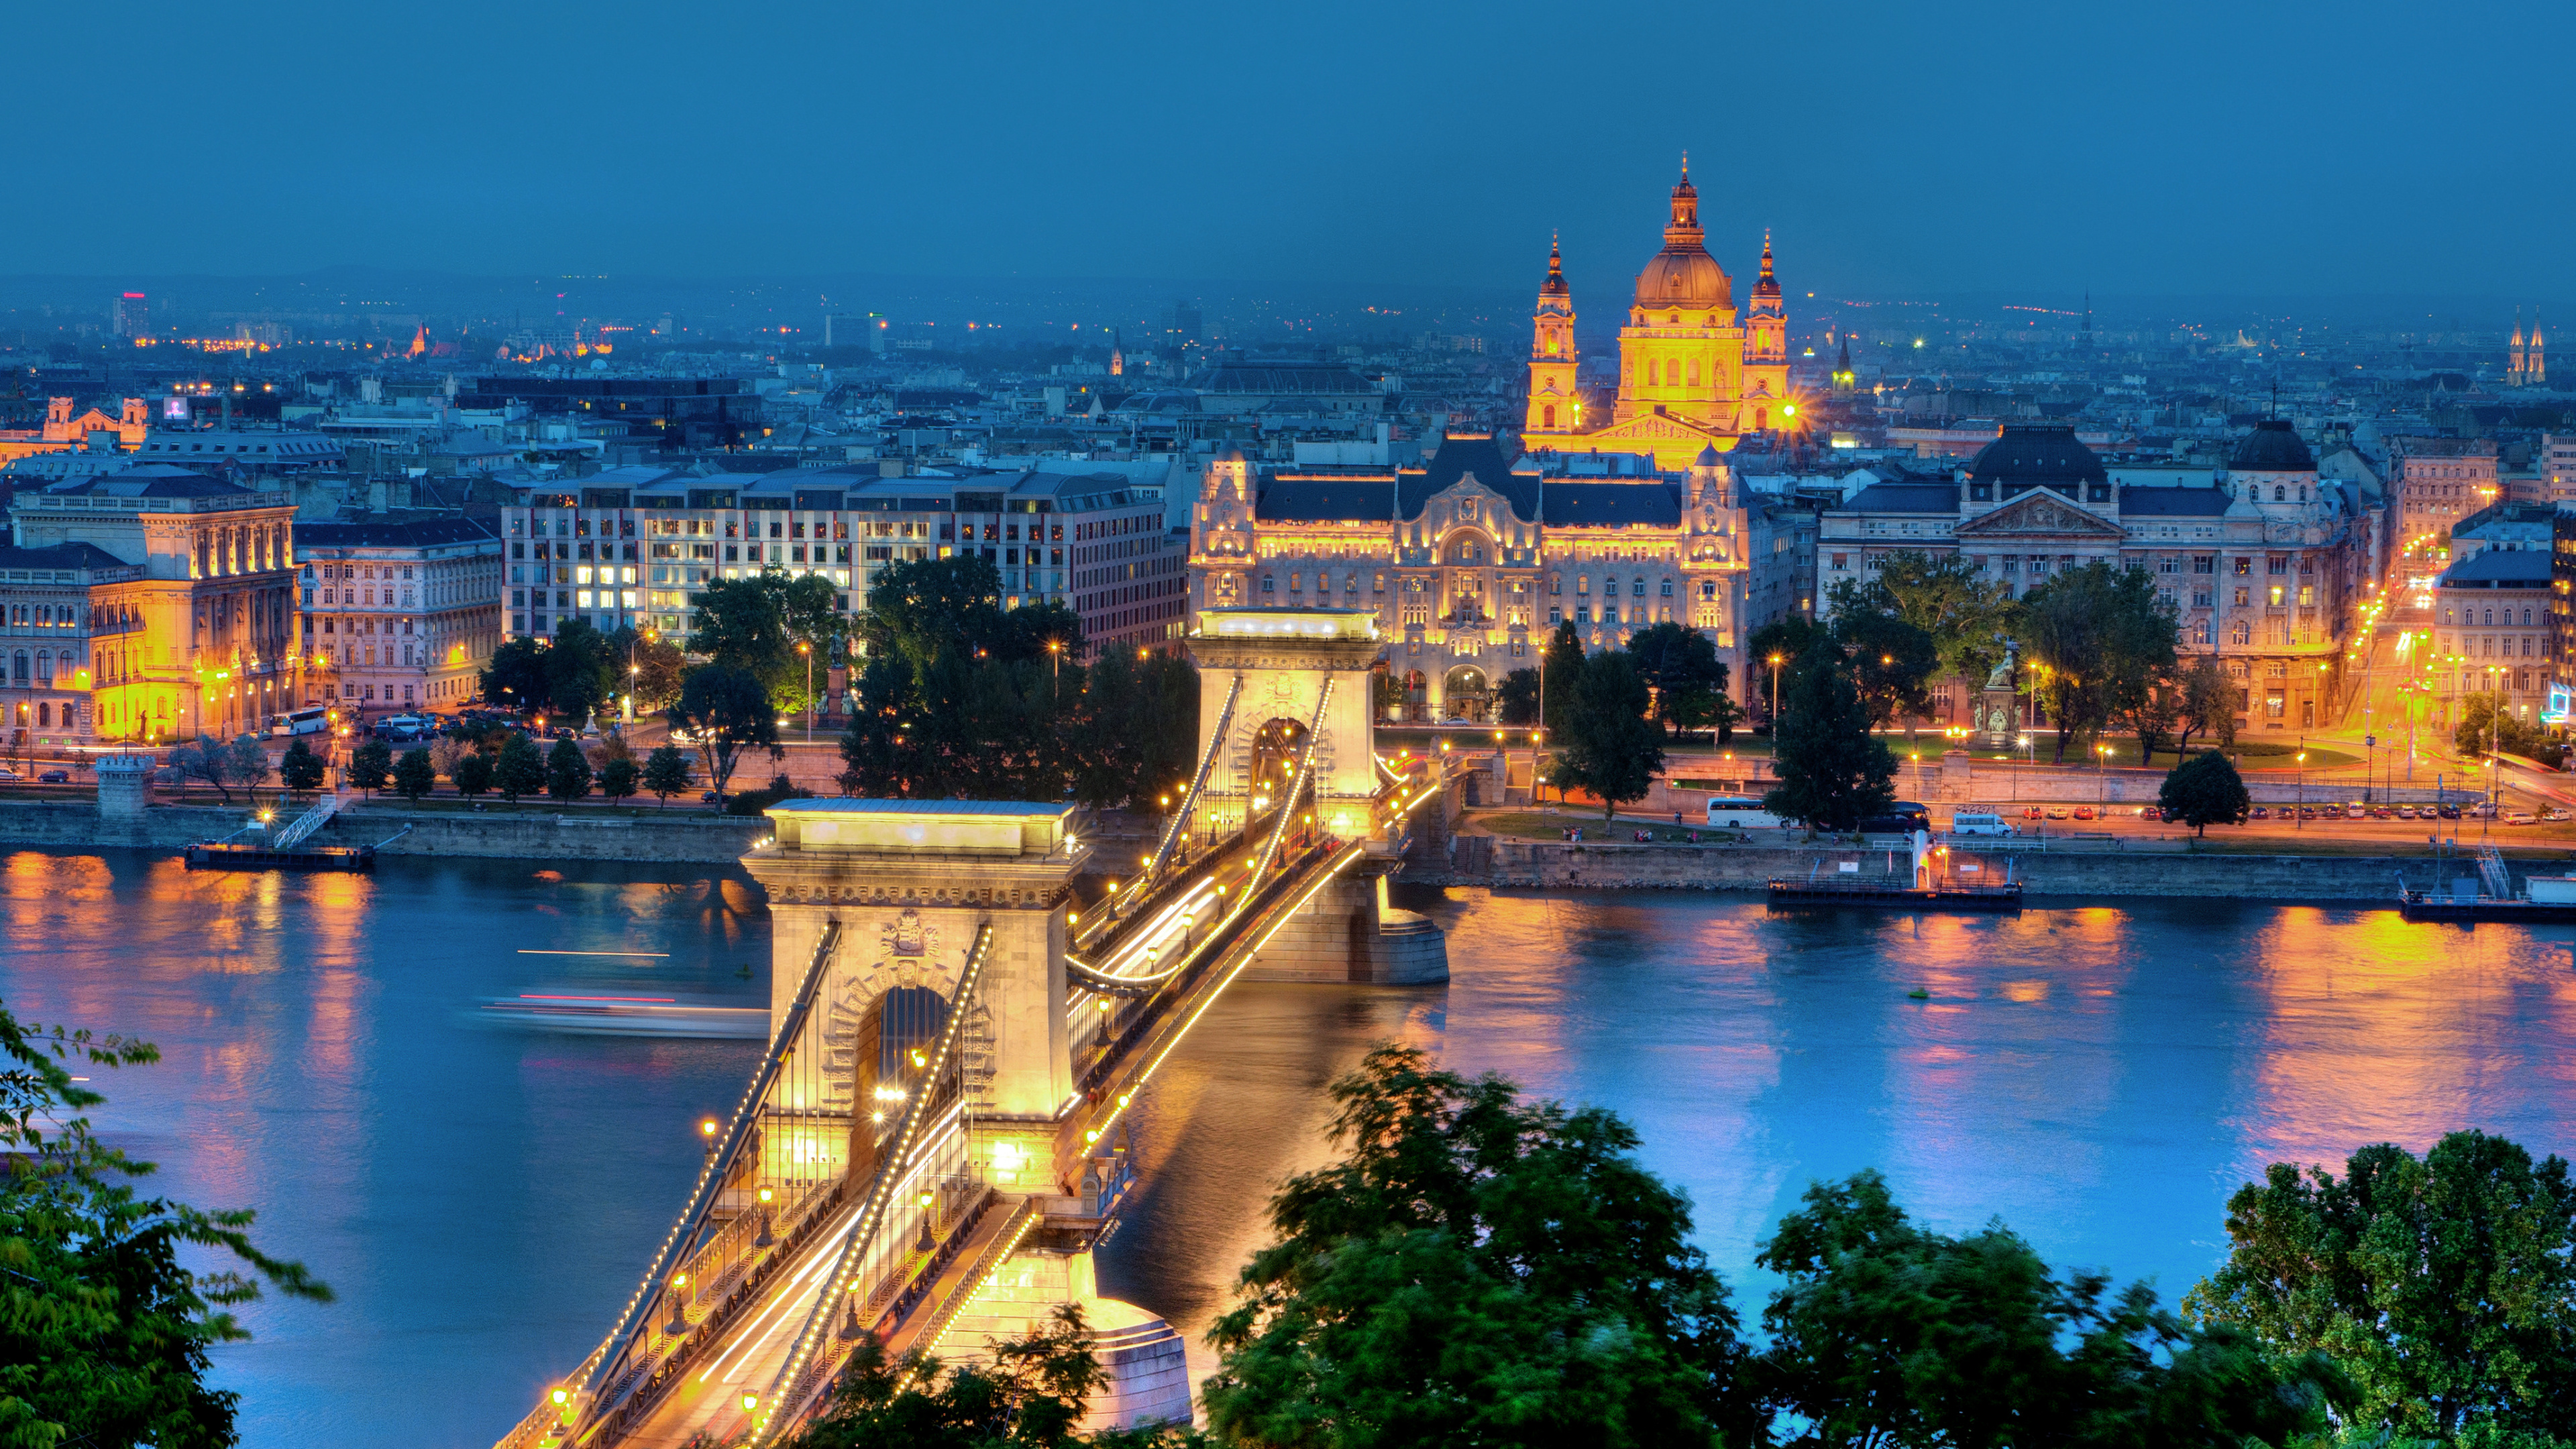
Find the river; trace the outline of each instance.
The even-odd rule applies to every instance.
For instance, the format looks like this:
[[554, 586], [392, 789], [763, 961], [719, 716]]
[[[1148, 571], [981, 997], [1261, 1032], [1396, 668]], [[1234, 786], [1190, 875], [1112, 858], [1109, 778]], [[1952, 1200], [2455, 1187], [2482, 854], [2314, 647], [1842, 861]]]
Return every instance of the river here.
[[[2178, 1296], [2221, 1255], [2223, 1198], [2270, 1160], [2332, 1163], [2372, 1140], [2423, 1147], [2447, 1129], [2474, 1125], [2562, 1154], [2576, 1146], [2576, 930], [2408, 926], [2386, 910], [2194, 901], [2032, 910], [2015, 919], [1772, 915], [1745, 898], [1661, 893], [1545, 897], [1461, 892], [1414, 901], [1449, 929], [1453, 982], [1441, 989], [1239, 986], [1159, 1077], [1136, 1126], [1147, 1181], [1100, 1260], [1101, 1285], [1198, 1333], [1221, 1307], [1278, 1178], [1325, 1159], [1326, 1085], [1377, 1040], [1408, 1039], [1551, 1096], [1615, 1107], [1643, 1132], [1643, 1159], [1693, 1198], [1700, 1241], [1753, 1316], [1764, 1286], [1749, 1266], [1756, 1244], [1810, 1181], [1879, 1166], [1910, 1209], [1951, 1230], [2001, 1217], [2059, 1265], [2101, 1267]], [[338, 1292], [329, 1306], [262, 1301], [242, 1314], [256, 1340], [217, 1350], [219, 1381], [240, 1392], [246, 1445], [484, 1446], [597, 1339], [676, 1210], [700, 1161], [695, 1122], [734, 1105], [755, 1045], [512, 1035], [467, 1024], [471, 999], [549, 984], [766, 998], [768, 925], [756, 891], [735, 871], [386, 858], [373, 878], [188, 875], [169, 857], [24, 851], [0, 863], [8, 925], [0, 994], [22, 1019], [130, 1033], [160, 1044], [160, 1064], [100, 1075], [102, 1132], [160, 1168], [151, 1189], [206, 1205], [256, 1207], [263, 1247], [305, 1261]]]

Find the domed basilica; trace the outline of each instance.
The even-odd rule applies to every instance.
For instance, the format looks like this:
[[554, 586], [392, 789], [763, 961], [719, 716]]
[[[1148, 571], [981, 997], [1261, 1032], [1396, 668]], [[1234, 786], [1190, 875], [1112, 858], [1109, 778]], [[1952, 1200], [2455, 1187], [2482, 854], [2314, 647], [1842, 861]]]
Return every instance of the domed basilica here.
[[1704, 449], [1730, 450], [1743, 435], [1789, 424], [1795, 410], [1789, 390], [1784, 307], [1767, 238], [1749, 305], [1739, 317], [1728, 274], [1707, 251], [1686, 163], [1672, 194], [1664, 246], [1642, 269], [1619, 338], [1620, 362], [1615, 406], [1607, 418], [1586, 416], [1573, 328], [1576, 314], [1554, 245], [1536, 311], [1522, 446], [1530, 452], [1653, 453], [1659, 469], [1687, 469]]

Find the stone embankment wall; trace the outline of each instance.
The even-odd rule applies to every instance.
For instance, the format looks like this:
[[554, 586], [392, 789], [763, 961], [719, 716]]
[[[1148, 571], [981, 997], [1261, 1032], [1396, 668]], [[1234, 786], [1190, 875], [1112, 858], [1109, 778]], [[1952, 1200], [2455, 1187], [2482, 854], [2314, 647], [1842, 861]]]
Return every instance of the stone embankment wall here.
[[[1972, 859], [1984, 868], [1966, 880], [2018, 879], [2032, 895], [2208, 897], [2327, 900], [2392, 900], [2401, 874], [2409, 887], [2426, 888], [2449, 876], [2474, 875], [2474, 863], [2455, 857], [2446, 868], [2428, 858], [2180, 853], [2175, 851], [1996, 851]], [[1906, 852], [1880, 849], [1573, 844], [1462, 836], [1448, 859], [1418, 857], [1402, 878], [1409, 883], [1559, 890], [1628, 889], [1763, 890], [1772, 877], [1802, 878], [1817, 870], [1830, 875], [1849, 862], [1864, 876], [1905, 875], [1910, 868]], [[2510, 866], [2518, 881], [2534, 870], [2530, 862]], [[2562, 865], [2540, 864], [2538, 873], [2557, 873]]]
[[[442, 855], [540, 860], [595, 860], [731, 864], [769, 829], [766, 819], [689, 814], [659, 820], [570, 811], [406, 812], [397, 806], [365, 805], [341, 813], [314, 836], [315, 843], [336, 845], [381, 844], [382, 855]], [[238, 831], [247, 815], [242, 808], [155, 805], [136, 818], [103, 819], [95, 805], [84, 802], [0, 802], [0, 844], [85, 848], [127, 847], [171, 851]]]

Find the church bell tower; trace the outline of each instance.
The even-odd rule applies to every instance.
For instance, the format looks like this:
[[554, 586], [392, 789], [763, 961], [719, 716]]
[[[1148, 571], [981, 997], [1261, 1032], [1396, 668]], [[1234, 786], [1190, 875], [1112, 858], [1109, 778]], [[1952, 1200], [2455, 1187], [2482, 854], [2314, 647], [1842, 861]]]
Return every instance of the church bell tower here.
[[1541, 287], [1533, 319], [1533, 342], [1528, 368], [1528, 397], [1523, 434], [1567, 434], [1581, 431], [1583, 424], [1577, 378], [1579, 360], [1573, 330], [1575, 315], [1563, 274], [1560, 248], [1552, 238], [1547, 277]]

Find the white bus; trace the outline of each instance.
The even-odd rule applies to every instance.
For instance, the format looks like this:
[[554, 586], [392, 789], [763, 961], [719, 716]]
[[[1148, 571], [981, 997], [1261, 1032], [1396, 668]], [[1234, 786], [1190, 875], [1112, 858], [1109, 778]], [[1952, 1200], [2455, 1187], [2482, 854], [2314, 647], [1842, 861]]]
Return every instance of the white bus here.
[[327, 707], [317, 706], [293, 711], [280, 715], [272, 727], [272, 737], [286, 737], [324, 732], [328, 728], [330, 712]]
[[1780, 818], [1764, 809], [1759, 799], [1747, 797], [1711, 797], [1707, 803], [1706, 823], [1709, 828], [1746, 830], [1779, 829], [1785, 824]]

